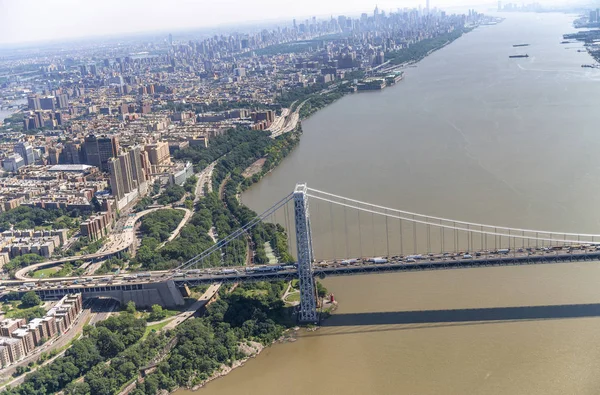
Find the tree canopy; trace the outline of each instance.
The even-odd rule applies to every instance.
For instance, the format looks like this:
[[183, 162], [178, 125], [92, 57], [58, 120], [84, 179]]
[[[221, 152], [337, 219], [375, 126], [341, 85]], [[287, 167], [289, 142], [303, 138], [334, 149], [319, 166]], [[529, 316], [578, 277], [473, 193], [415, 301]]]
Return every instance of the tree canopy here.
[[33, 291], [28, 291], [30, 292], [25, 293], [21, 299], [21, 304], [22, 302], [23, 307], [31, 307], [38, 306], [41, 302], [41, 300], [39, 296]]

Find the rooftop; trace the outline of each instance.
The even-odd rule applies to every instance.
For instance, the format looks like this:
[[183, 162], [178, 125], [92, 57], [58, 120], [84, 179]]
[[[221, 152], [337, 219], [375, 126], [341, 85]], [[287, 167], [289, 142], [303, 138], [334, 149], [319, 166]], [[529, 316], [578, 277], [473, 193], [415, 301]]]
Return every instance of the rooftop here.
[[52, 172], [84, 172], [89, 170], [95, 166], [93, 166], [82, 164], [61, 164], [59, 165], [54, 165], [47, 169], [47, 171]]

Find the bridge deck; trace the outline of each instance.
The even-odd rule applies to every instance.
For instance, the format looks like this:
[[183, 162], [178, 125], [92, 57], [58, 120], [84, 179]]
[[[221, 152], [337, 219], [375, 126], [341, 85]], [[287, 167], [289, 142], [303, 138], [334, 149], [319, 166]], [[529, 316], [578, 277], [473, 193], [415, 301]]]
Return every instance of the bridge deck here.
[[[600, 261], [600, 251], [566, 254], [554, 254], [523, 256], [500, 255], [480, 257], [476, 259], [420, 260], [413, 263], [407, 263], [393, 260], [387, 263], [381, 264], [370, 262], [358, 262], [354, 264], [344, 265], [338, 262], [325, 267], [315, 266], [313, 272], [315, 277], [324, 278], [329, 276], [353, 275], [379, 273], [476, 268], [481, 267], [560, 263], [587, 261]], [[60, 287], [39, 287], [32, 289], [44, 299], [55, 299], [69, 293], [82, 293], [87, 297], [92, 297], [96, 294], [101, 295], [107, 292], [132, 291], [139, 290], [172, 279], [177, 287], [181, 288], [185, 285], [193, 286], [206, 284], [256, 281], [291, 280], [297, 278], [297, 270], [281, 270], [269, 272], [241, 272], [230, 274], [219, 274], [215, 273], [179, 278], [159, 278], [152, 280], [127, 283], [88, 286], [80, 284]], [[21, 294], [30, 290], [16, 289], [7, 289], [5, 296], [11, 290]]]

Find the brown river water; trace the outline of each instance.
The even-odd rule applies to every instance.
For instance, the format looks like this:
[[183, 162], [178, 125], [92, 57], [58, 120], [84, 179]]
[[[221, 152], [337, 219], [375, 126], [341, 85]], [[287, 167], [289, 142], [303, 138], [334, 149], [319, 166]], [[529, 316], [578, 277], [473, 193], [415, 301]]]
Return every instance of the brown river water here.
[[[593, 63], [588, 54], [576, 52], [580, 44], [561, 45], [562, 34], [572, 32], [572, 16], [560, 14], [508, 14], [503, 24], [480, 27], [406, 71], [404, 82], [380, 92], [348, 96], [303, 121], [304, 134], [298, 148], [275, 170], [243, 195], [243, 202], [260, 213], [289, 192], [299, 180], [315, 188], [377, 204], [449, 218], [501, 225], [570, 232], [600, 233], [600, 211], [596, 210], [600, 187], [600, 164], [597, 110], [600, 106], [600, 71], [581, 68], [581, 64]], [[317, 332], [301, 332], [297, 342], [275, 345], [225, 377], [211, 382], [198, 393], [221, 395], [384, 394], [600, 394], [600, 264], [596, 263], [570, 263], [513, 267], [469, 269], [327, 278], [323, 282], [341, 304], [338, 310]], [[341, 254], [342, 244], [333, 252], [326, 224], [320, 224], [316, 205], [310, 207], [314, 222], [315, 251], [324, 257]], [[527, 51], [529, 59], [508, 59], [509, 55]], [[365, 248], [381, 246], [381, 238], [375, 235]], [[511, 45], [530, 42], [530, 47], [515, 49]], [[344, 237], [342, 233], [333, 235], [338, 244]], [[177, 395], [192, 394], [182, 389]]]

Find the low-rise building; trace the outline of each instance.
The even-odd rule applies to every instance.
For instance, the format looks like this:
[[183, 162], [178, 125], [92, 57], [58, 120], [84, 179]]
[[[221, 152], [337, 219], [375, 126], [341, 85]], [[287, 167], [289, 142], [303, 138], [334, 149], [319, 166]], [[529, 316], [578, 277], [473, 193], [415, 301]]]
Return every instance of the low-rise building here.
[[181, 167], [175, 169], [175, 171], [169, 175], [170, 185], [182, 185], [186, 182], [184, 181], [193, 175], [194, 175], [194, 171], [193, 166], [191, 162], [187, 162], [186, 164]]

